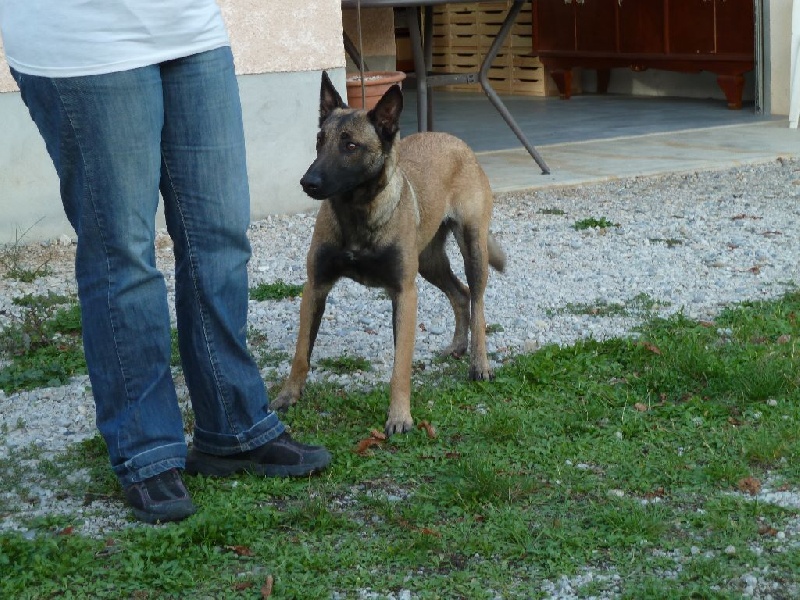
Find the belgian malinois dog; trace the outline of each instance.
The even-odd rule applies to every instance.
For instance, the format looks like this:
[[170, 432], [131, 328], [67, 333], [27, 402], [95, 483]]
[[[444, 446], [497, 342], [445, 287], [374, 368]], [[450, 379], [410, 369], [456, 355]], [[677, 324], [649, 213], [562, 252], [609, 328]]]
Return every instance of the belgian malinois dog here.
[[[488, 231], [494, 199], [487, 178], [470, 148], [457, 138], [445, 133], [418, 133], [399, 139], [399, 120], [404, 100], [399, 86], [390, 87], [372, 111], [351, 109], [343, 101], [324, 71], [322, 75], [317, 156], [299, 183], [310, 197], [321, 201], [307, 257], [307, 278], [301, 298], [299, 333], [290, 375], [270, 408], [281, 409], [298, 402], [309, 370], [310, 358], [330, 290], [344, 276], [367, 286], [384, 288], [392, 302], [395, 355], [390, 386], [391, 397], [385, 429], [387, 435], [409, 431], [413, 426], [410, 405], [412, 361], [417, 323], [417, 273], [441, 290], [449, 299], [456, 320], [453, 341], [442, 354], [460, 356], [469, 348], [471, 380], [493, 379], [485, 347], [484, 291], [487, 283], [489, 265], [503, 272], [506, 255]], [[468, 288], [453, 274], [444, 244], [452, 231], [463, 258]]]

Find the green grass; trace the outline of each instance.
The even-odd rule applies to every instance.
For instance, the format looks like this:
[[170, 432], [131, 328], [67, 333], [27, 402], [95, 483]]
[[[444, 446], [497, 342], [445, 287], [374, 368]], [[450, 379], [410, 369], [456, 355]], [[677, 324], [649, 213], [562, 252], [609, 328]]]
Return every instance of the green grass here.
[[559, 314], [587, 315], [601, 317], [624, 316], [638, 316], [643, 317], [653, 313], [659, 307], [668, 306], [668, 304], [660, 303], [645, 293], [640, 293], [623, 303], [600, 300], [593, 303], [569, 303], [562, 308], [554, 310], [548, 308], [547, 315], [552, 316]]
[[[591, 584], [571, 579], [580, 598], [610, 592], [627, 599], [742, 598], [744, 575], [754, 573], [779, 587], [769, 592], [776, 598], [798, 597], [800, 550], [794, 539], [775, 536], [800, 515], [798, 509], [783, 509], [737, 493], [740, 480], [750, 476], [773, 488], [797, 489], [800, 478], [800, 321], [800, 294], [794, 292], [777, 301], [750, 303], [724, 310], [713, 323], [699, 323], [682, 315], [648, 320], [636, 339], [588, 340], [569, 347], [546, 346], [534, 354], [518, 356], [497, 369], [495, 382], [467, 382], [467, 361], [453, 361], [445, 376], [437, 372], [418, 373], [413, 400], [415, 420], [432, 422], [439, 434], [432, 439], [421, 429], [391, 438], [362, 455], [353, 451], [359, 442], [384, 424], [388, 390], [384, 384], [366, 394], [328, 384], [309, 384], [303, 399], [284, 416], [299, 439], [327, 444], [335, 458], [328, 472], [307, 480], [273, 480], [247, 476], [230, 479], [187, 478], [199, 512], [182, 523], [159, 527], [135, 527], [96, 539], [63, 532], [80, 523], [80, 514], [31, 521], [34, 539], [10, 532], [0, 534], [0, 598], [258, 598], [267, 578], [274, 578], [273, 598], [386, 597], [408, 589], [414, 598], [544, 598], [543, 583], [593, 572]], [[122, 502], [98, 437], [49, 462], [49, 472], [86, 468], [86, 479], [53, 487], [78, 498], [110, 497]], [[33, 477], [26, 466], [36, 452], [19, 450], [16, 457], [0, 462], [1, 487], [13, 495]]]
[[8, 393], [24, 389], [33, 389], [38, 387], [62, 385], [74, 375], [87, 372], [81, 341], [81, 319], [79, 306], [73, 298], [52, 294], [42, 295], [26, 295], [13, 301], [23, 309], [22, 314], [0, 333], [0, 352], [9, 359], [9, 363], [0, 369], [0, 389]]
[[683, 240], [675, 238], [650, 238], [649, 241], [654, 244], [661, 243], [665, 244], [668, 248], [672, 248], [678, 246], [683, 245]]
[[262, 283], [250, 289], [250, 299], [258, 301], [273, 300], [278, 300], [288, 298], [297, 297], [301, 295], [303, 289], [303, 285], [288, 284], [278, 279], [275, 283]]
[[369, 361], [363, 357], [348, 355], [347, 354], [337, 357], [319, 358], [318, 365], [323, 368], [336, 374], [342, 375], [362, 371], [367, 371], [371, 369], [371, 365]]
[[604, 217], [598, 218], [591, 217], [576, 221], [573, 225], [574, 230], [584, 230], [592, 228], [597, 228], [604, 229], [612, 227], [619, 227], [619, 224], [610, 221]]

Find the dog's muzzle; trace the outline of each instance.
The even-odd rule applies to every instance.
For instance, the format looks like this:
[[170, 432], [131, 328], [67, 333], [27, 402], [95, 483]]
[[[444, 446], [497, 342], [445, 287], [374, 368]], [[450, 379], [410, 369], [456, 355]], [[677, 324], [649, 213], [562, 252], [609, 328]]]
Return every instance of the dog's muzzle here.
[[317, 175], [308, 171], [300, 180], [300, 184], [306, 194], [312, 198], [318, 200], [325, 199], [322, 189], [323, 184], [321, 178]]

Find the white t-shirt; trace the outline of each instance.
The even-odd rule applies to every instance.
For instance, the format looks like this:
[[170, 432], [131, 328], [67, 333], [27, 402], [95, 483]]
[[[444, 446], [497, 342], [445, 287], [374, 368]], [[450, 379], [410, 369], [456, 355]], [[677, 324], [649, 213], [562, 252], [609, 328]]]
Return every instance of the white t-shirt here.
[[8, 64], [20, 73], [50, 77], [66, 77], [103, 74], [145, 66], [229, 45], [229, 38], [216, 0], [0, 0], [0, 31]]

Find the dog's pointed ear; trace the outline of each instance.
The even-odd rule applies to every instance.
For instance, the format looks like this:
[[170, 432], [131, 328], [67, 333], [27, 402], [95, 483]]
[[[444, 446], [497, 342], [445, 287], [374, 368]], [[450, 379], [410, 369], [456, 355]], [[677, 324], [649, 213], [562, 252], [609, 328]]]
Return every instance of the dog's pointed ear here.
[[321, 79], [320, 105], [319, 116], [319, 128], [336, 108], [346, 108], [346, 105], [332, 83], [328, 75], [327, 71], [323, 71]]
[[389, 88], [373, 109], [368, 112], [368, 118], [384, 141], [391, 141], [395, 136], [399, 130], [399, 120], [403, 107], [403, 98], [400, 86], [396, 84]]

